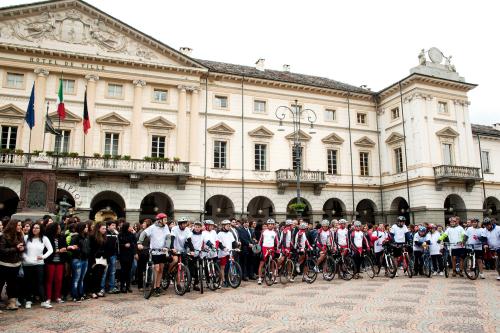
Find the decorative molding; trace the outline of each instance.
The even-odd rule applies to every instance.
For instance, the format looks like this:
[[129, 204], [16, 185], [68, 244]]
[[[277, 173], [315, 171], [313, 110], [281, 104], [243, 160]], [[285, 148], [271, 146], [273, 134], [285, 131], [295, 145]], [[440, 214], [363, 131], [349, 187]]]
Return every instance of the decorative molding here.
[[235, 130], [228, 125], [223, 122], [219, 122], [219, 123], [207, 129], [207, 132], [211, 134], [226, 135], [231, 135], [235, 133]]
[[[303, 131], [301, 129], [298, 134], [299, 134], [299, 141], [309, 141], [312, 137]], [[295, 140], [295, 137], [296, 131], [285, 136], [286, 139], [289, 140]]]
[[326, 144], [341, 145], [344, 141], [341, 137], [334, 133], [331, 134], [327, 136], [322, 139], [322, 142]]
[[41, 77], [47, 77], [49, 75], [49, 71], [47, 69], [41, 68], [35, 68], [34, 71], [34, 73]]
[[135, 79], [137, 80], [133, 80], [133, 82], [134, 86], [139, 87], [144, 87], [146, 85], [146, 81], [141, 79]]
[[263, 126], [260, 126], [248, 132], [248, 135], [252, 137], [265, 138], [272, 138], [274, 135], [274, 133], [270, 130]]
[[373, 147], [375, 146], [375, 142], [371, 140], [371, 139], [366, 136], [364, 136], [353, 143], [356, 145], [362, 147]]
[[25, 111], [24, 111], [18, 107], [13, 104], [7, 104], [7, 105], [0, 107], [0, 118], [19, 118], [21, 119], [25, 117]]
[[[66, 111], [66, 115], [65, 119], [60, 122], [67, 123], [71, 123], [69, 122], [77, 123], [82, 121], [82, 118], [78, 116], [71, 112], [66, 108], [65, 111]], [[58, 121], [59, 117], [57, 112], [53, 112], [48, 114], [49, 117], [53, 122]]]
[[448, 126], [436, 132], [437, 137], [454, 138], [460, 135], [459, 134], [459, 133], [449, 126]]
[[100, 79], [98, 75], [96, 74], [87, 74], [85, 77], [86, 80], [90, 82], [94, 82], [99, 80]]
[[389, 135], [389, 137], [384, 141], [388, 144], [394, 144], [400, 142], [404, 140], [404, 136], [402, 134], [395, 132], [394, 132]]
[[143, 123], [143, 126], [147, 128], [156, 129], [167, 130], [171, 130], [175, 128], [176, 126], [175, 124], [169, 121], [163, 117], [159, 116], [154, 118]]
[[125, 118], [121, 116], [117, 113], [116, 112], [112, 112], [96, 119], [96, 122], [102, 125], [123, 126], [128, 126], [130, 125], [130, 121], [129, 121]]

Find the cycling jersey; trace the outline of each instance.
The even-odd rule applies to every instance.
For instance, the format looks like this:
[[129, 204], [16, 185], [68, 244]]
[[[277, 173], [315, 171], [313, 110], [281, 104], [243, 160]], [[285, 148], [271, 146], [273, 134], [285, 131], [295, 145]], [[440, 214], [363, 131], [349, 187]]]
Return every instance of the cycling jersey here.
[[203, 236], [201, 231], [198, 233], [197, 233], [193, 231], [191, 237], [192, 244], [195, 251], [201, 251], [203, 243]]
[[423, 250], [423, 243], [426, 242], [430, 242], [430, 237], [428, 233], [427, 233], [423, 236], [422, 236], [417, 232], [415, 234], [413, 238], [413, 250], [418, 252], [422, 252]]
[[473, 246], [474, 251], [475, 250], [482, 250], [482, 246], [483, 246], [481, 239], [481, 237], [486, 237], [485, 230], [486, 229], [481, 228], [477, 228], [469, 227], [465, 232], [466, 237], [467, 235], [467, 240], [466, 244], [469, 245]]
[[336, 233], [336, 241], [339, 246], [343, 248], [346, 248], [348, 245], [348, 232], [347, 228], [339, 228]]
[[263, 248], [269, 248], [276, 247], [278, 243], [277, 234], [274, 230], [271, 230], [267, 229], [263, 231], [261, 235], [260, 242], [259, 242]]
[[179, 226], [174, 226], [172, 229], [171, 233], [174, 238], [174, 249], [179, 252], [186, 252], [186, 242], [191, 238], [192, 234], [191, 230], [187, 228], [183, 230], [180, 229]]
[[374, 246], [374, 252], [377, 253], [383, 251], [383, 242], [388, 238], [388, 234], [384, 231], [381, 231], [377, 230], [372, 232], [372, 238]]
[[465, 234], [464, 228], [458, 225], [454, 227], [449, 226], [444, 233], [440, 236], [440, 240], [444, 240], [447, 236], [450, 243], [451, 243], [450, 248], [453, 249], [461, 248], [464, 246], [460, 246], [455, 243], [459, 243], [463, 242], [463, 237]]
[[[210, 231], [206, 230], [202, 232], [203, 249], [208, 249], [208, 245], [209, 243], [212, 248], [217, 249], [218, 247], [218, 236], [216, 231], [214, 230]], [[209, 252], [207, 253], [202, 253], [202, 257], [208, 256], [208, 257], [212, 258], [216, 256], [216, 251], [214, 256], [214, 252]]]
[[359, 251], [363, 249], [364, 245], [368, 245], [363, 231], [359, 230], [354, 230], [356, 231], [352, 231], [351, 234], [350, 238], [352, 243], [355, 248]]
[[493, 226], [492, 230], [487, 230], [485, 227], [485, 237], [487, 238], [487, 242], [490, 249], [491, 250], [499, 250], [500, 248], [500, 229], [498, 226], [494, 225]]
[[[229, 255], [229, 251], [233, 249], [233, 242], [237, 242], [236, 241], [231, 231], [221, 230], [217, 235], [217, 240], [218, 240], [220, 244], [219, 248], [218, 255], [219, 258], [223, 258]], [[220, 248], [222, 245], [222, 249]]]
[[324, 250], [327, 246], [331, 244], [331, 235], [330, 230], [327, 230], [319, 229], [316, 242], [317, 242], [318, 247], [319, 247]]
[[288, 250], [291, 248], [292, 244], [292, 233], [291, 228], [287, 227], [286, 227], [282, 230], [280, 240], [280, 245], [282, 249]]
[[395, 244], [396, 243], [405, 243], [406, 241], [406, 235], [408, 232], [409, 231], [406, 225], [404, 225], [401, 227], [400, 227], [396, 224], [395, 224], [391, 227], [390, 232], [393, 236]]
[[307, 238], [306, 232], [303, 230], [299, 230], [299, 231], [296, 236], [295, 243], [295, 248], [299, 251], [304, 251], [307, 247], [307, 249], [311, 249], [311, 246], [308, 241]]
[[435, 231], [434, 232], [430, 232], [428, 233], [430, 244], [429, 248], [430, 254], [431, 255], [438, 255], [440, 254], [441, 246], [438, 242], [439, 239], [441, 235], [439, 232]]
[[166, 226], [160, 226], [157, 222], [143, 231], [140, 236], [138, 243], [141, 245], [147, 235], [150, 241], [150, 248], [152, 251], [152, 255], [156, 255], [164, 253], [160, 250], [167, 247], [167, 239], [170, 234], [169, 228]]

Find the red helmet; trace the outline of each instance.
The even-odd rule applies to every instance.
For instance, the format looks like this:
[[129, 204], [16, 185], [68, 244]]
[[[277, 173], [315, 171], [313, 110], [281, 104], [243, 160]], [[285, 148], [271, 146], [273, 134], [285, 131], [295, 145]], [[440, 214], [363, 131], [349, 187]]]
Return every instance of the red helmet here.
[[164, 218], [167, 218], [167, 215], [164, 213], [158, 213], [156, 216], [156, 220], [160, 220]]

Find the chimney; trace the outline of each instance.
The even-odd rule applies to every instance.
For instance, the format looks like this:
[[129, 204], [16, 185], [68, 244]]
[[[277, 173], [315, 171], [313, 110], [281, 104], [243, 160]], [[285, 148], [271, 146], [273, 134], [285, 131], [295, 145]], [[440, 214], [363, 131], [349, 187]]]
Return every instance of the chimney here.
[[260, 60], [259, 58], [255, 64], [256, 64], [256, 69], [260, 71], [264, 71], [265, 69], [265, 60], [264, 58], [260, 58]]
[[494, 129], [499, 130], [500, 130], [500, 123], [494, 123], [493, 126]]
[[290, 65], [286, 64], [284, 64], [283, 67], [283, 71], [286, 72], [290, 72]]
[[192, 48], [188, 47], [180, 47], [180, 52], [187, 56], [191, 56], [192, 50]]

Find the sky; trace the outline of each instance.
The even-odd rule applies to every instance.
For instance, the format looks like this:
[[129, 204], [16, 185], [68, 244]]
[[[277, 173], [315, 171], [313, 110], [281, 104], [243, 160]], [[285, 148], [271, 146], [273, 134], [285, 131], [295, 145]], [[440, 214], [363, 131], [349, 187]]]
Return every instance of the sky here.
[[[284, 64], [290, 64], [292, 72], [321, 76], [358, 86], [366, 85], [376, 92], [409, 75], [409, 69], [417, 65], [419, 50], [437, 47], [447, 56], [452, 55], [452, 61], [458, 72], [468, 82], [479, 85], [469, 93], [471, 122], [489, 125], [500, 121], [500, 106], [494, 101], [499, 90], [495, 81], [499, 76], [500, 45], [498, 41], [500, 29], [500, 5], [499, 1], [425, 0], [404, 1], [388, 0], [367, 1], [355, 0], [344, 1], [294, 0], [186, 0], [182, 1], [158, 0], [85, 0], [90, 4], [176, 49], [185, 46], [193, 48], [192, 57], [252, 66], [258, 58], [265, 58], [266, 68], [280, 70]], [[0, 0], [0, 7], [35, 2], [22, 0]]]

